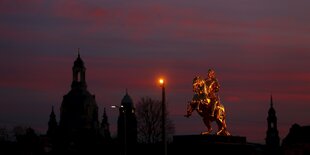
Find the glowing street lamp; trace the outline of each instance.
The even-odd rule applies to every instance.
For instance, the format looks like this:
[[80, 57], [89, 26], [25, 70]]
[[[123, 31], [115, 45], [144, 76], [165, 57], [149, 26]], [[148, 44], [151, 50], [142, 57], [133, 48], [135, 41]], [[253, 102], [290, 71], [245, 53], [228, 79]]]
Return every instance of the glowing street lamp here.
[[164, 147], [164, 155], [167, 155], [167, 149], [166, 134], [165, 123], [166, 125], [165, 121], [166, 123], [165, 113], [166, 109], [165, 100], [165, 83], [164, 79], [160, 78], [159, 81], [159, 83], [162, 89], [162, 139]]
[[119, 106], [115, 105], [113, 105], [110, 107], [114, 109], [117, 108], [124, 114], [124, 155], [126, 155], [127, 151], [127, 130], [126, 115], [126, 110], [124, 106], [123, 105]]
[[164, 83], [164, 79], [160, 78], [159, 81], [160, 85], [163, 85]]

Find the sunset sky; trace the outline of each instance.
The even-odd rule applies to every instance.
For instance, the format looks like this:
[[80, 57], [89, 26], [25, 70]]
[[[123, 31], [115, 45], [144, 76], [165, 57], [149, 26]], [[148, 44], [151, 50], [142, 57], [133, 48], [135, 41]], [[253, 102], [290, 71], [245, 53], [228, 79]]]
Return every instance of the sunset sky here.
[[[176, 129], [176, 135], [187, 134], [197, 134], [206, 129], [201, 119], [195, 112], [191, 118], [184, 118], [187, 103], [192, 97], [192, 80], [197, 75], [205, 77], [209, 68], [214, 68], [221, 87], [219, 95], [227, 111], [227, 127], [233, 136], [246, 136], [249, 142], [265, 143], [268, 110], [270, 106], [270, 98], [272, 94], [277, 117], [279, 133], [281, 140], [286, 136], [292, 124], [310, 125], [310, 0], [197, 0], [193, 1], [185, 0], [74, 0], [0, 0], [0, 127], [10, 128], [17, 125], [30, 126], [42, 133], [46, 133], [49, 116], [53, 105], [58, 122], [62, 97], [70, 90], [73, 63], [77, 56], [77, 49], [80, 48], [80, 53], [86, 67], [86, 78], [89, 92], [96, 95], [96, 100], [99, 107], [99, 120], [101, 121], [104, 106], [107, 110], [112, 135], [116, 135], [116, 128], [118, 111], [108, 107], [120, 103], [127, 89], [135, 104], [143, 97], [147, 96], [161, 100], [161, 90], [157, 82], [159, 77], [163, 77], [167, 80], [166, 88], [168, 109]], [[213, 122], [213, 128], [217, 128]]]

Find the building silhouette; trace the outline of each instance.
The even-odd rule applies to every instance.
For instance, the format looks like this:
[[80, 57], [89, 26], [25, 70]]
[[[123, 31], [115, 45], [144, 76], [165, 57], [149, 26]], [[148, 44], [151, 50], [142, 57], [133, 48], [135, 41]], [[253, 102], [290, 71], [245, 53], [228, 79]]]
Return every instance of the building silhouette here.
[[118, 139], [120, 143], [124, 142], [128, 144], [133, 144], [137, 142], [137, 121], [136, 117], [134, 104], [132, 98], [131, 98], [126, 89], [126, 93], [121, 102], [121, 105], [119, 109], [118, 125], [117, 130]]
[[280, 140], [277, 127], [277, 118], [275, 109], [273, 107], [273, 99], [271, 94], [270, 101], [270, 107], [268, 113], [267, 122], [268, 128], [267, 126], [266, 139], [265, 137], [266, 146], [270, 148], [278, 148], [280, 145]]
[[52, 138], [53, 137], [56, 135], [58, 126], [55, 113], [54, 112], [54, 107], [52, 107], [52, 110], [50, 114], [50, 118], [48, 122], [48, 129], [46, 134], [47, 136]]
[[108, 117], [106, 113], [106, 108], [104, 108], [103, 116], [102, 119], [100, 129], [100, 134], [107, 142], [111, 140], [110, 125], [108, 121]]
[[281, 148], [282, 146], [283, 154], [286, 155], [306, 155], [310, 154], [310, 126], [301, 126], [295, 123], [295, 124], [292, 125], [287, 136], [283, 139]]
[[91, 94], [87, 89], [87, 86], [85, 76], [86, 69], [84, 63], [79, 54], [77, 58], [74, 62], [74, 65], [72, 69], [73, 73], [71, 89], [63, 98], [60, 111], [60, 130], [69, 134], [79, 134], [79, 132], [89, 131], [92, 132], [97, 132], [99, 127], [98, 120], [98, 107], [96, 103], [95, 96]]
[[[60, 118], [59, 125], [57, 128], [57, 134], [51, 139], [55, 139], [52, 142], [54, 151], [62, 153], [89, 152], [89, 150], [94, 151], [97, 149], [100, 141], [99, 130], [98, 111], [98, 107], [95, 99], [95, 95], [93, 95], [87, 90], [86, 75], [86, 69], [83, 61], [78, 52], [78, 56], [74, 62], [72, 69], [72, 78], [71, 89], [63, 98], [60, 110]], [[56, 118], [52, 108], [52, 112], [50, 116], [49, 127], [48, 133], [54, 131]]]

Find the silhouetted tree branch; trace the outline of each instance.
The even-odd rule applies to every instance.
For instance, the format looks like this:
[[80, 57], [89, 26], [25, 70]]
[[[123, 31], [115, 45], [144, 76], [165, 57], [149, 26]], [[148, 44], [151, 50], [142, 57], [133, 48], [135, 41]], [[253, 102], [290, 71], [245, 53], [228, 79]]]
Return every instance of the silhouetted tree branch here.
[[[138, 127], [138, 142], [143, 143], [157, 143], [161, 141], [162, 133], [161, 125], [162, 119], [162, 109], [161, 111], [162, 106], [161, 101], [156, 100], [152, 99], [149, 97], [142, 97], [141, 99], [136, 106], [136, 111]], [[166, 110], [165, 116], [166, 114], [166, 130], [168, 137], [174, 134], [175, 129], [174, 126], [173, 122], [170, 120], [168, 116], [168, 112]]]

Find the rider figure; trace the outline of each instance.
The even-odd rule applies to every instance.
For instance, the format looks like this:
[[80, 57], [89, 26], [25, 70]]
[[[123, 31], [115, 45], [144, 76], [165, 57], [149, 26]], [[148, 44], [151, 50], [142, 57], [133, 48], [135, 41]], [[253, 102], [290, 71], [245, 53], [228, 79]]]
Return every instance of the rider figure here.
[[206, 86], [208, 87], [207, 89], [208, 93], [206, 94], [208, 94], [207, 98], [209, 99], [208, 101], [211, 105], [211, 117], [214, 117], [214, 113], [217, 105], [218, 105], [219, 101], [219, 98], [217, 93], [219, 90], [220, 85], [219, 84], [217, 78], [216, 80], [215, 71], [213, 69], [209, 69], [208, 71], [208, 75], [206, 79], [205, 78]]

